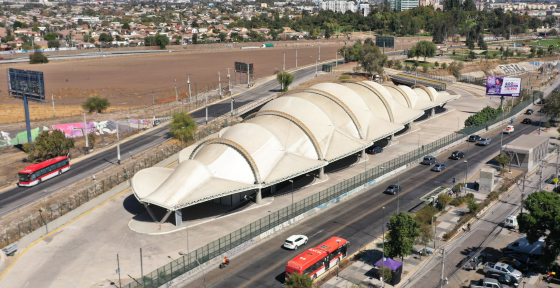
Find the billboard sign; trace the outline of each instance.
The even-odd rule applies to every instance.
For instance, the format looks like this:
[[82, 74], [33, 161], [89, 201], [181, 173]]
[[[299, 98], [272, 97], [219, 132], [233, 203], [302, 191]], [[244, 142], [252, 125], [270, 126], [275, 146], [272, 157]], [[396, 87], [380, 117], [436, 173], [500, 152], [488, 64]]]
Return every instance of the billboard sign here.
[[23, 94], [25, 93], [28, 99], [38, 101], [45, 101], [45, 92], [44, 83], [43, 72], [7, 68], [8, 84], [8, 90], [11, 97], [19, 98], [23, 98]]
[[238, 72], [247, 73], [247, 69], [249, 68], [250, 72], [253, 73], [253, 69], [254, 69], [253, 63], [247, 63], [239, 62], [235, 62], [235, 72]]
[[395, 37], [393, 36], [376, 36], [375, 38], [375, 45], [379, 47], [394, 48], [395, 46]]
[[501, 77], [493, 76], [488, 76], [487, 79], [486, 96], [506, 96], [519, 97], [521, 93], [521, 84], [522, 78]]

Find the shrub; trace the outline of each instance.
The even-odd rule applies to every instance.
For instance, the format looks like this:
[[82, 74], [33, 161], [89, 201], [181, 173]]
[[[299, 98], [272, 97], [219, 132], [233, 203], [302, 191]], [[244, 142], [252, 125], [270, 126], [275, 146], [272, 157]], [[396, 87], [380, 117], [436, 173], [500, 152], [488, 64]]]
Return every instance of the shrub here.
[[37, 51], [35, 52], [29, 56], [30, 60], [30, 62], [28, 63], [33, 64], [47, 63], [49, 62], [48, 58], [41, 52]]
[[287, 278], [284, 284], [284, 287], [291, 288], [311, 288], [312, 286], [312, 282], [311, 278], [307, 275], [304, 274], [292, 273], [288, 279]]
[[452, 200], [452, 199], [453, 198], [445, 193], [440, 195], [439, 195], [438, 199], [438, 203], [440, 206], [442, 211]]
[[466, 195], [467, 201], [468, 202], [474, 201], [474, 195], [473, 193], [469, 193]]
[[347, 80], [351, 78], [349, 75], [341, 75], [340, 77], [339, 75], [339, 80]]
[[423, 66], [423, 73], [427, 73], [429, 69], [428, 68], [427, 66]]
[[414, 216], [415, 219], [418, 223], [423, 224], [430, 224], [432, 219], [438, 212], [437, 208], [431, 205], [428, 205], [419, 210]]
[[444, 62], [441, 67], [443, 68], [441, 69], [447, 69], [448, 66], [447, 63]]
[[452, 228], [454, 229], [450, 230], [443, 235], [442, 240], [445, 241], [449, 240], [451, 238], [457, 233], [457, 229], [456, 228]]
[[[384, 279], [382, 280], [386, 283], [390, 283], [390, 282], [392, 278], [392, 273], [391, 269], [387, 267], [383, 267], [383, 270], [380, 269], [379, 272], [379, 279], [383, 275]], [[382, 273], [383, 271], [383, 274]]]
[[95, 111], [99, 113], [107, 109], [111, 105], [107, 98], [102, 98], [95, 96], [97, 97], [91, 97], [86, 100], [87, 101], [82, 104], [82, 108], [89, 111], [90, 113]]
[[481, 209], [481, 205], [475, 201], [474, 200], [469, 202], [468, 203], [469, 213], [472, 215], [476, 215], [480, 210]]
[[487, 200], [488, 199], [492, 200], [490, 201], [497, 200], [499, 196], [499, 193], [496, 191], [494, 191], [490, 192], [487, 196]]

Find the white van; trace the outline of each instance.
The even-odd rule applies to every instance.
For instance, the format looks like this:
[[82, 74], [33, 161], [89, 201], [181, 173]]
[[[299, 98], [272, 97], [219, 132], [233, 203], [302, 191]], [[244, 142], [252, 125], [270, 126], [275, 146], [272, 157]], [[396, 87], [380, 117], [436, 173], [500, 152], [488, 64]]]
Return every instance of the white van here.
[[504, 227], [509, 228], [516, 228], [518, 225], [517, 218], [514, 216], [510, 216], [512, 215], [508, 216], [507, 216], [504, 222]]

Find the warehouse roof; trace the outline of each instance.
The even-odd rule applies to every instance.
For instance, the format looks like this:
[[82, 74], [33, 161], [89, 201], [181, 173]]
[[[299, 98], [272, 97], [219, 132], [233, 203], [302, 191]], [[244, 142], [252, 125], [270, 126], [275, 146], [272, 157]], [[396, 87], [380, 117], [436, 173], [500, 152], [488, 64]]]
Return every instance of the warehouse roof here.
[[245, 118], [243, 122], [215, 133], [182, 150], [179, 156], [179, 163], [176, 169], [164, 168], [147, 168], [137, 173], [132, 180], [132, 188], [139, 201], [175, 210], [235, 193], [266, 187], [318, 169], [337, 160], [358, 152], [370, 146], [376, 141], [387, 137], [403, 129], [405, 125], [424, 115], [423, 110], [442, 105], [456, 97], [446, 93], [438, 92], [429, 87], [416, 86], [412, 89], [405, 86], [383, 85], [370, 81], [339, 83], [321, 83], [305, 89], [291, 91], [267, 103], [257, 112]]

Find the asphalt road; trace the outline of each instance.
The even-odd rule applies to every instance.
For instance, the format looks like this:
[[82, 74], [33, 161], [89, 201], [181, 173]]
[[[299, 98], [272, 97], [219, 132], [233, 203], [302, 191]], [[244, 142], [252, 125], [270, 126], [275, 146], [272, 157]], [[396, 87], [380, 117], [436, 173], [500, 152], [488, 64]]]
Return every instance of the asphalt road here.
[[[362, 247], [382, 235], [382, 224], [385, 216], [386, 223], [389, 216], [397, 211], [397, 196], [381, 193], [389, 184], [396, 184], [397, 179], [392, 178], [358, 195], [296, 225], [279, 233], [265, 242], [235, 257], [226, 269], [216, 269], [206, 272], [205, 278], [206, 286], [203, 278], [196, 279], [187, 287], [280, 287], [283, 282], [285, 266], [288, 261], [306, 249], [313, 247], [333, 236], [338, 236], [350, 241], [349, 253], [354, 253]], [[451, 186], [453, 177], [464, 180], [465, 166], [464, 161], [447, 159], [449, 151], [439, 157], [438, 161], [444, 163], [449, 167], [442, 172], [432, 172], [428, 166], [419, 165], [400, 173], [400, 184], [403, 188], [400, 198], [400, 207], [401, 211], [415, 210], [421, 202], [419, 198], [438, 186], [444, 185]], [[469, 144], [469, 175], [473, 174], [484, 164], [498, 154], [500, 143], [500, 130], [494, 130], [484, 135], [493, 139], [491, 145], [485, 147]], [[286, 250], [281, 247], [285, 239], [293, 234], [303, 234], [309, 236], [309, 242], [307, 246], [295, 251]], [[503, 135], [503, 144], [508, 143], [520, 135], [529, 133], [537, 129], [536, 124], [532, 125], [519, 124], [520, 118], [515, 125], [516, 132], [511, 135]], [[457, 150], [467, 151], [467, 143], [457, 146]], [[535, 123], [538, 119], [538, 113], [530, 117]]]
[[[0, 193], [0, 218], [5, 216], [19, 209], [37, 201], [48, 195], [55, 193], [60, 189], [66, 187], [82, 180], [112, 166], [116, 165], [117, 161], [117, 156], [116, 147], [113, 147], [96, 154], [88, 158], [71, 165], [71, 169], [67, 172], [59, 176], [32, 187], [15, 187], [4, 191]], [[165, 142], [172, 138], [169, 132], [167, 125], [163, 125], [120, 145], [121, 159], [122, 161], [141, 153], [152, 147], [156, 146]], [[258, 99], [279, 91], [280, 87], [276, 80], [272, 79], [254, 87], [235, 97], [234, 109]], [[210, 105], [208, 109], [209, 121], [231, 110], [231, 105], [230, 101], [225, 101], [217, 104]], [[298, 82], [312, 78], [315, 74], [315, 66], [310, 66], [292, 73]], [[201, 109], [191, 114], [198, 124], [204, 124], [205, 120], [205, 109]]]

